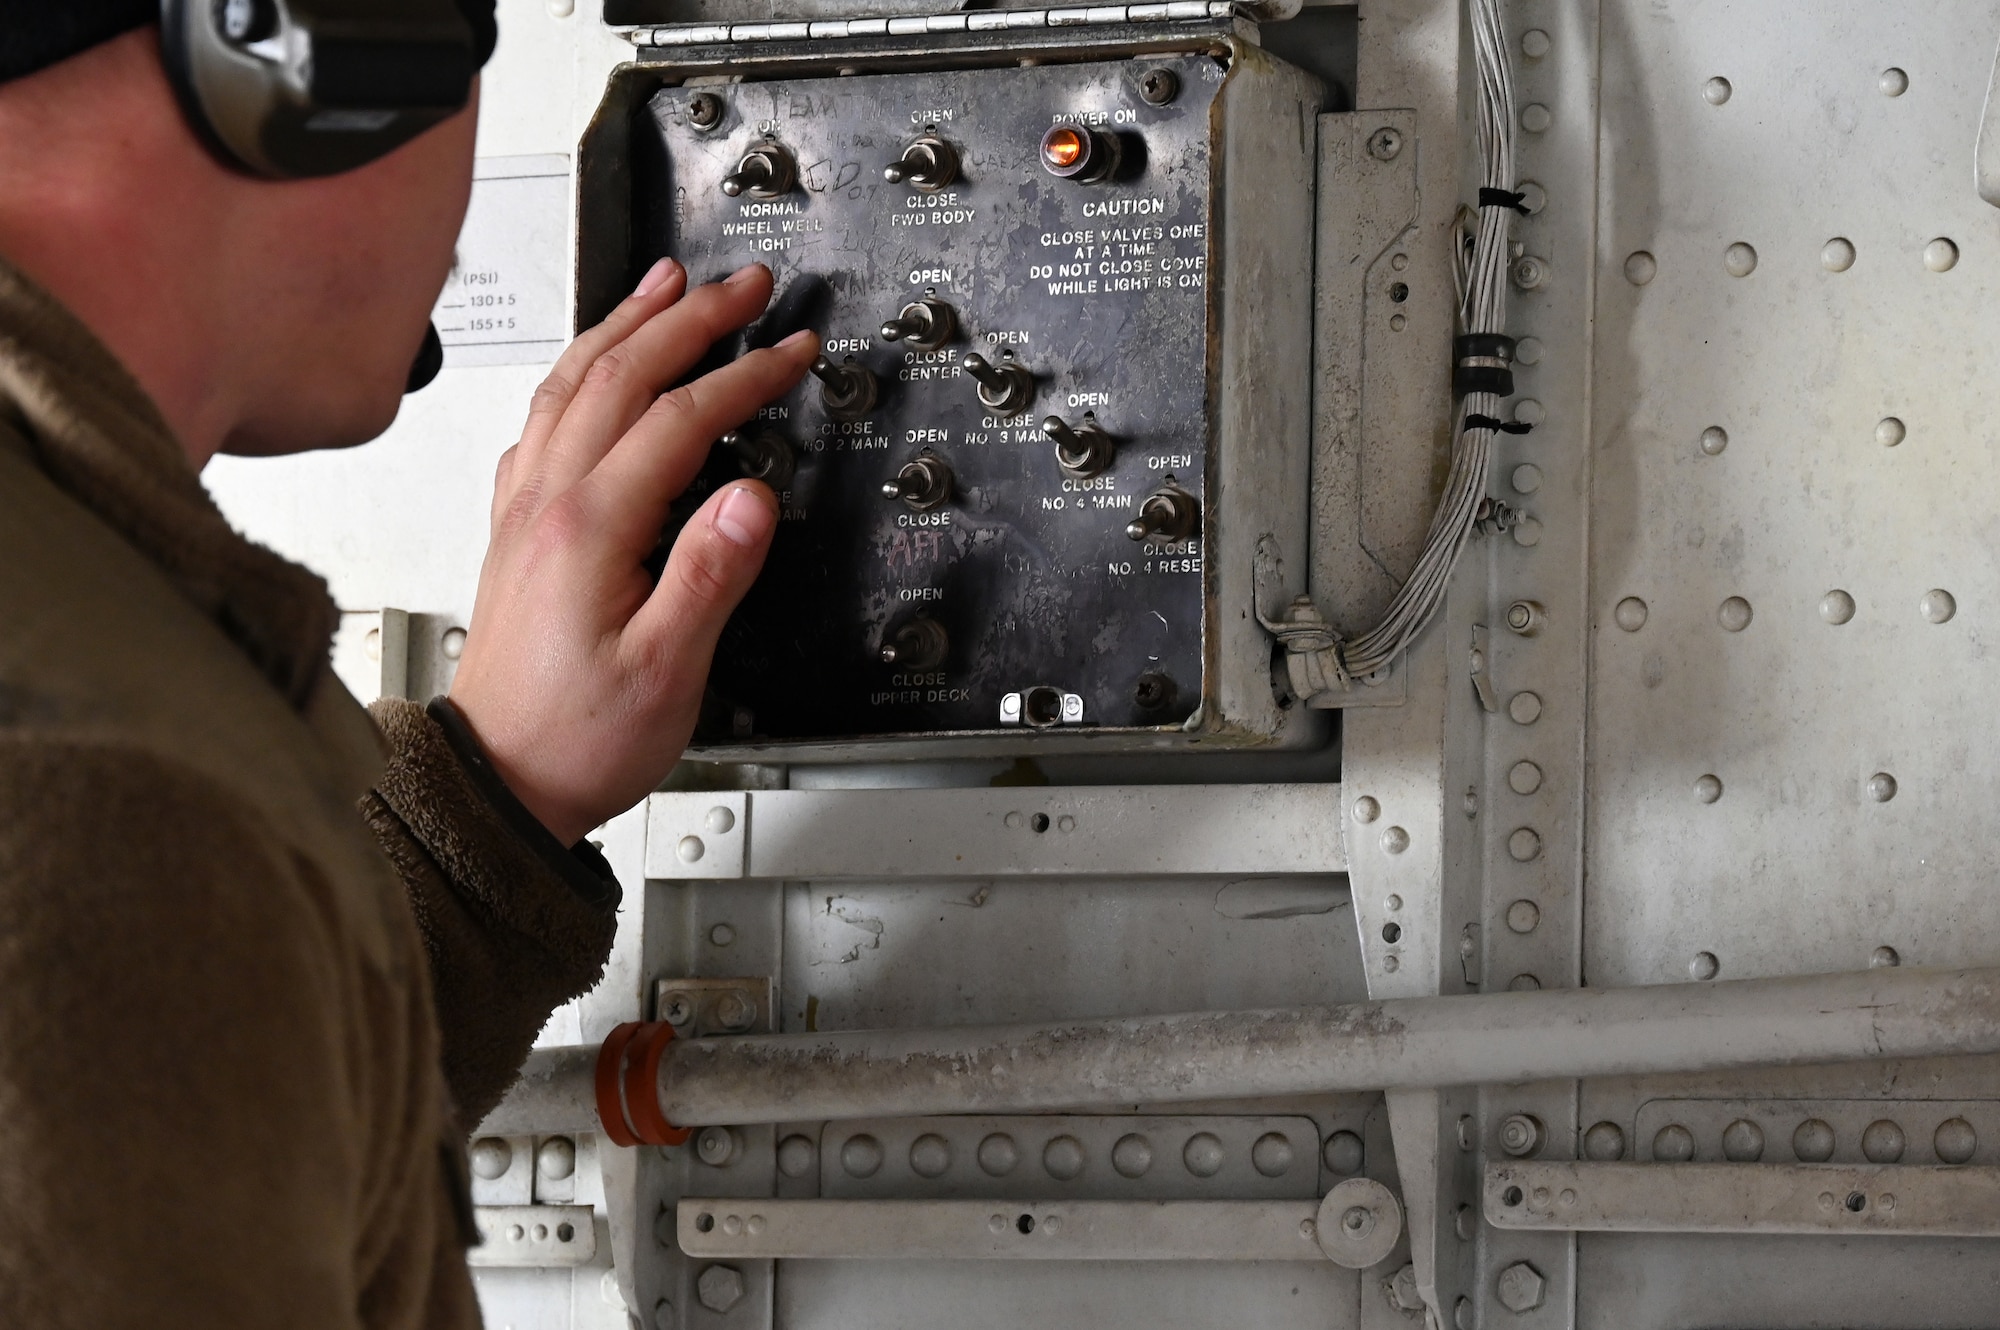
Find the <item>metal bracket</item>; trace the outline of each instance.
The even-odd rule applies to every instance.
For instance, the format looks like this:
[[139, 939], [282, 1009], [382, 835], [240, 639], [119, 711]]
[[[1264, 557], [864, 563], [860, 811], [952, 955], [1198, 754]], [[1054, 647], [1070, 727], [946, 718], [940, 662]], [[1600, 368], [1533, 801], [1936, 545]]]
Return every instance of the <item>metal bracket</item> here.
[[807, 21], [659, 25], [623, 29], [621, 34], [636, 47], [647, 48], [762, 42], [794, 42], [876, 37], [934, 36], [938, 34], [1012, 32], [1037, 29], [1227, 20], [1256, 10], [1269, 17], [1288, 17], [1299, 9], [1297, 0], [1267, 5], [1239, 5], [1227, 0], [1169, 0], [1163, 3], [1034, 9], [991, 9], [939, 14]]
[[540, 1206], [475, 1206], [475, 1220], [483, 1242], [467, 1251], [467, 1263], [476, 1267], [545, 1267], [589, 1265], [596, 1257], [597, 1243], [592, 1207], [580, 1205], [548, 1205]]

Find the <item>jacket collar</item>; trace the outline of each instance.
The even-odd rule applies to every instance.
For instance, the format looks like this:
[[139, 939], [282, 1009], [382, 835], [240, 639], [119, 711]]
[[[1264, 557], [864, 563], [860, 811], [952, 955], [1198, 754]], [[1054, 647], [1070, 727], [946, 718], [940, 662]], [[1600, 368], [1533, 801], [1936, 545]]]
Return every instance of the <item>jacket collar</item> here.
[[319, 576], [236, 534], [208, 494], [152, 401], [88, 329], [49, 295], [0, 258], [0, 421], [18, 429], [40, 469], [163, 570], [174, 584], [236, 643], [295, 707], [303, 710], [326, 669], [339, 613]]

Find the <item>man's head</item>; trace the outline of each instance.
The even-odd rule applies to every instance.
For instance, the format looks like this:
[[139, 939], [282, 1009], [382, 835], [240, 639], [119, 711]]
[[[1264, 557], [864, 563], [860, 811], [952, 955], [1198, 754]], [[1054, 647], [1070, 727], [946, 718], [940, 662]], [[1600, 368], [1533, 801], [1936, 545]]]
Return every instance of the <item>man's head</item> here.
[[180, 107], [161, 60], [157, 3], [84, 0], [64, 6], [42, 36], [11, 19], [1, 50], [0, 101], [0, 254], [48, 289], [96, 331], [156, 399], [198, 466], [215, 451], [280, 452], [353, 444], [375, 436], [393, 419], [436, 294], [447, 275], [470, 187], [473, 114], [469, 108], [367, 166], [322, 178], [276, 181], [255, 177], [227, 159]]

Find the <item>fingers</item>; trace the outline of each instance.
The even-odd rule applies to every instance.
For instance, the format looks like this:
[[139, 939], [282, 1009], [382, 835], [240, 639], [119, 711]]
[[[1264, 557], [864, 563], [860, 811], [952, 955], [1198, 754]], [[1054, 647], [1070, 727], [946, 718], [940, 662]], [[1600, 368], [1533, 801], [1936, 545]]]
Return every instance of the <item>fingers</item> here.
[[699, 471], [718, 436], [752, 417], [757, 409], [796, 385], [819, 350], [817, 336], [809, 331], [795, 334], [776, 346], [752, 352], [656, 400], [577, 490], [610, 541], [627, 552], [651, 549], [671, 504]]
[[[533, 396], [518, 448], [524, 463], [511, 469], [516, 483], [537, 472], [541, 452], [597, 359], [631, 335], [635, 330], [679, 300], [686, 290], [687, 272], [675, 259], [661, 258], [647, 271], [632, 295], [620, 303], [607, 318], [572, 341]], [[506, 506], [496, 498], [496, 509]]]
[[771, 273], [761, 265], [750, 265], [723, 282], [701, 286], [647, 322], [595, 359], [549, 440], [538, 463], [538, 482], [546, 494], [560, 492], [586, 476], [653, 404], [663, 388], [684, 376], [706, 355], [712, 343], [755, 319], [767, 307], [772, 287]]
[[720, 631], [760, 572], [779, 518], [775, 498], [760, 481], [740, 481], [722, 488], [706, 502], [677, 537], [657, 587], [632, 621], [625, 637], [653, 678], [664, 681], [669, 696], [659, 699], [669, 707], [697, 708]]

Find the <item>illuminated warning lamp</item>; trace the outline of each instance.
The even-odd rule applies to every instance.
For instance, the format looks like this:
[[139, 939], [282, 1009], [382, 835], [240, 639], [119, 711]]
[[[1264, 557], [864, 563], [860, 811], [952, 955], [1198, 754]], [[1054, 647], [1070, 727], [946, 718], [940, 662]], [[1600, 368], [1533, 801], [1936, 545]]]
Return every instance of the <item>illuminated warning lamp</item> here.
[[1054, 176], [1083, 183], [1093, 183], [1109, 177], [1116, 168], [1119, 154], [1116, 140], [1080, 126], [1058, 123], [1046, 132], [1041, 143], [1039, 157], [1044, 168]]

